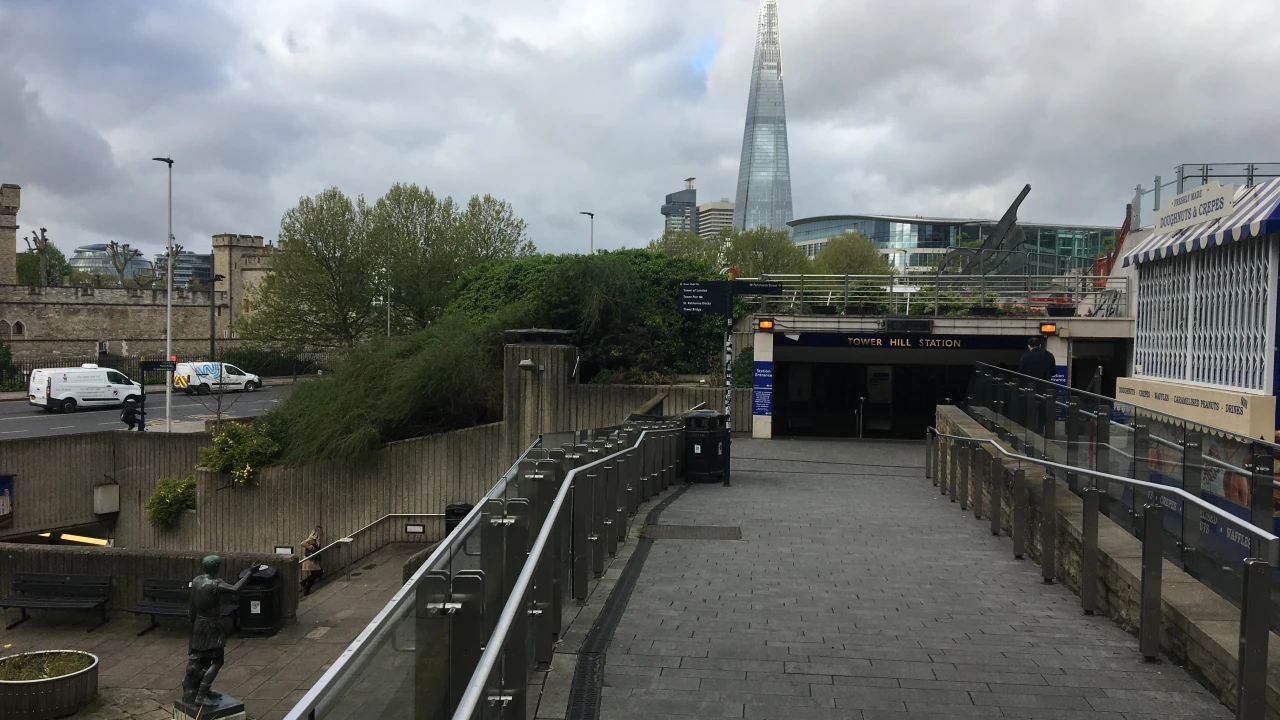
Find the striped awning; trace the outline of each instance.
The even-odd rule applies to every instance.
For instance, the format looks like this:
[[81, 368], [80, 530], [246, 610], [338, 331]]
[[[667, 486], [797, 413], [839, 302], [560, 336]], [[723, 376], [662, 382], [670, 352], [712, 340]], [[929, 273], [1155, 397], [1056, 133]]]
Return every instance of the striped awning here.
[[1169, 233], [1150, 236], [1123, 257], [1123, 266], [1165, 258], [1253, 237], [1280, 231], [1280, 177], [1261, 184], [1237, 189], [1234, 200], [1235, 208], [1230, 215]]

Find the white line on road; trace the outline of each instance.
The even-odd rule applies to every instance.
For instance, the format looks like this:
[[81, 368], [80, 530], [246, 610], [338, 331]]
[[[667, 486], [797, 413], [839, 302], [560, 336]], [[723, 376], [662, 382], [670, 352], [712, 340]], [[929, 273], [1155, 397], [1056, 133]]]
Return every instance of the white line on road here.
[[56, 426], [58, 427], [54, 427], [50, 428], [51, 430], [66, 429], [72, 429], [76, 426]]
[[29, 431], [25, 429], [21, 429], [23, 430], [1, 431], [0, 430], [0, 434], [7, 434], [24, 433]]

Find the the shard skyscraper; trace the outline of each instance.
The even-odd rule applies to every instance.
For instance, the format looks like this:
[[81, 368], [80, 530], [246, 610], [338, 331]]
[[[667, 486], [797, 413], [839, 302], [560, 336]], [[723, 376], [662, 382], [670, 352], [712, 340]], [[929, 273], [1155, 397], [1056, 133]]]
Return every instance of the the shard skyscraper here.
[[793, 216], [777, 6], [776, 0], [762, 0], [747, 109], [734, 213], [734, 228], [751, 229], [761, 226], [784, 230]]

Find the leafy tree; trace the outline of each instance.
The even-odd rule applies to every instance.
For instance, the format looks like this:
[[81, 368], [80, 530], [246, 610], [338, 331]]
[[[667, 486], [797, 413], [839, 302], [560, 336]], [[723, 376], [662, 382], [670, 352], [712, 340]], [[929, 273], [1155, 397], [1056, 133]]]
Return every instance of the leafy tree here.
[[879, 250], [864, 234], [856, 232], [847, 232], [826, 241], [813, 262], [815, 269], [818, 273], [841, 275], [890, 275], [893, 271], [885, 256]]
[[383, 294], [378, 275], [383, 262], [372, 232], [372, 210], [361, 196], [354, 201], [336, 188], [330, 188], [312, 197], [302, 197], [297, 206], [286, 211], [280, 226], [280, 250], [273, 259], [272, 271], [261, 282], [254, 313], [242, 319], [241, 333], [244, 338], [272, 348], [297, 349], [305, 347], [353, 347], [377, 319], [374, 298]]
[[34, 286], [53, 286], [60, 285], [63, 278], [71, 273], [71, 268], [64, 255], [47, 237], [45, 228], [40, 228], [38, 234], [33, 230], [31, 238], [25, 239], [29, 249], [19, 254], [17, 260], [17, 272], [19, 284]]
[[595, 255], [538, 256], [485, 264], [463, 275], [450, 308], [480, 323], [504, 316], [507, 327], [518, 325], [570, 329], [581, 352], [579, 378], [590, 381], [651, 381], [676, 373], [706, 372], [718, 365], [723, 319], [712, 315], [683, 315], [678, 309], [675, 284], [682, 281], [717, 278], [715, 266], [689, 255], [670, 257], [647, 250], [598, 251]]
[[485, 261], [532, 254], [535, 250], [525, 236], [526, 224], [514, 214], [510, 205], [491, 196], [473, 197], [463, 210], [450, 198], [438, 199], [428, 188], [397, 183], [373, 205], [372, 220], [373, 238], [387, 266], [381, 279], [385, 291], [388, 285], [393, 311], [404, 325], [419, 329], [440, 316], [448, 300], [457, 277], [467, 269]]
[[791, 240], [787, 231], [760, 227], [755, 229], [729, 232], [726, 253], [726, 263], [741, 273], [743, 277], [757, 278], [765, 274], [795, 274], [812, 272], [811, 264], [804, 252]]
[[691, 256], [718, 266], [721, 262], [727, 236], [727, 230], [710, 237], [702, 237], [686, 230], [671, 232], [664, 232], [662, 236], [650, 242], [648, 246], [649, 250], [671, 257], [680, 256]]

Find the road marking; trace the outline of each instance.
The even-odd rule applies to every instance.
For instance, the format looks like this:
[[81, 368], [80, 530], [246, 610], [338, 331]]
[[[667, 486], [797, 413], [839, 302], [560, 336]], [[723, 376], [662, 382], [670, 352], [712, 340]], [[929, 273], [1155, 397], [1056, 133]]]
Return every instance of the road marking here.
[[52, 430], [65, 429], [72, 429], [75, 427], [73, 426], [58, 426], [56, 427], [49, 428]]
[[98, 425], [114, 425], [121, 424], [122, 421], [112, 421], [114, 422], [98, 423]]
[[1, 431], [0, 430], [0, 434], [12, 434], [30, 432], [26, 429], [21, 429], [23, 430]]

